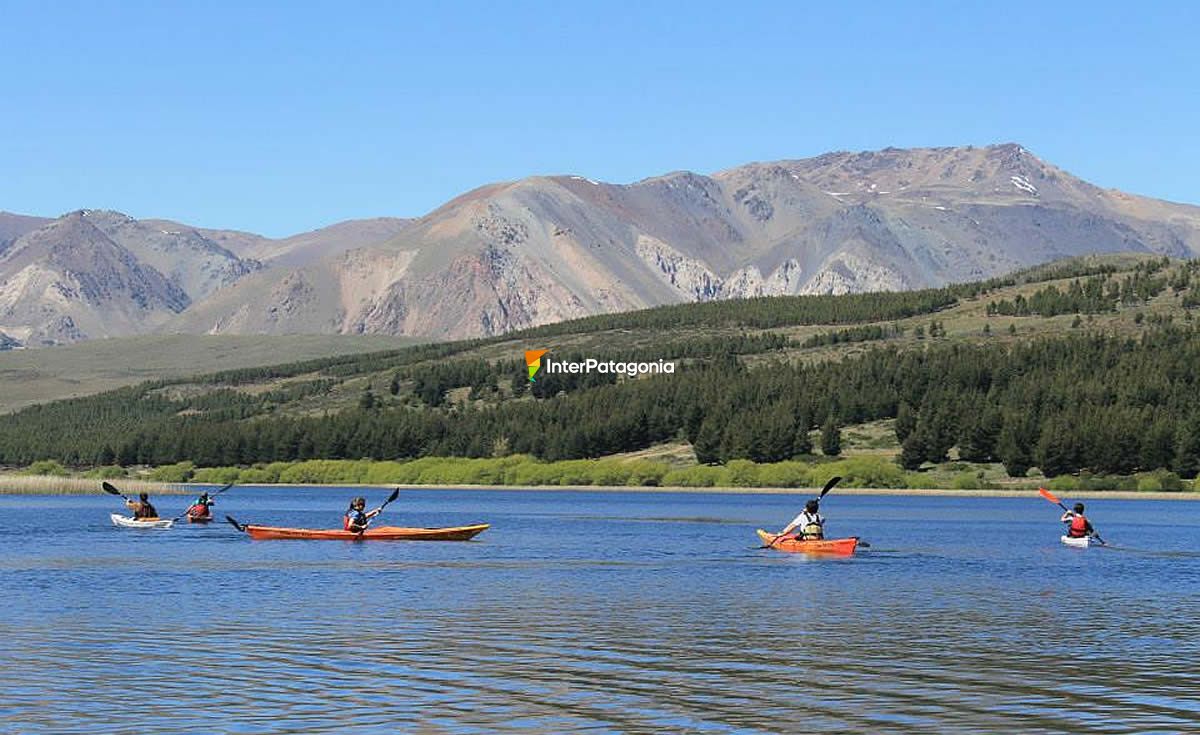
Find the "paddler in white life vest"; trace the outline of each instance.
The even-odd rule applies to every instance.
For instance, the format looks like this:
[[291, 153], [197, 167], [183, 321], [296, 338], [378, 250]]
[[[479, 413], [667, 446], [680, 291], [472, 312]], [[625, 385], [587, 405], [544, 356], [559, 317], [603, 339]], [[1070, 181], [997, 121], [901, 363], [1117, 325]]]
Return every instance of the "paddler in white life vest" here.
[[804, 511], [798, 515], [780, 532], [779, 536], [784, 537], [796, 530], [795, 538], [799, 540], [822, 540], [824, 536], [823, 525], [825, 520], [819, 513], [819, 500], [813, 499], [807, 502]]

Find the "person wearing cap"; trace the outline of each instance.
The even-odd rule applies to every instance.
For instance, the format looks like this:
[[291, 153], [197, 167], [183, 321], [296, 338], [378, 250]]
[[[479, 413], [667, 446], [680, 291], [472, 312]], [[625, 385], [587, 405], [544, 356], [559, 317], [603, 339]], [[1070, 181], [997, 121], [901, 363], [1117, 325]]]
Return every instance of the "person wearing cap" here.
[[210, 509], [214, 502], [207, 492], [202, 492], [194, 502], [187, 510], [187, 515], [193, 518], [207, 518], [211, 517], [211, 513]]
[[134, 520], [159, 520], [158, 512], [150, 502], [148, 497], [148, 493], [141, 492], [137, 501], [126, 501], [126, 506], [132, 510]]
[[1095, 533], [1093, 526], [1083, 513], [1085, 508], [1083, 503], [1076, 503], [1072, 510], [1064, 512], [1060, 520], [1064, 523], [1069, 524], [1067, 531], [1067, 536], [1071, 538], [1083, 538], [1091, 536]]
[[790, 522], [777, 536], [782, 537], [786, 536], [796, 530], [795, 538], [802, 540], [820, 540], [824, 538], [823, 526], [825, 521], [819, 513], [819, 500], [811, 499], [805, 504], [805, 509]]
[[365, 498], [360, 496], [353, 499], [343, 518], [343, 526], [344, 530], [356, 533], [361, 533], [369, 526], [370, 520], [380, 513], [382, 509], [378, 508], [368, 512], [364, 510], [366, 503]]

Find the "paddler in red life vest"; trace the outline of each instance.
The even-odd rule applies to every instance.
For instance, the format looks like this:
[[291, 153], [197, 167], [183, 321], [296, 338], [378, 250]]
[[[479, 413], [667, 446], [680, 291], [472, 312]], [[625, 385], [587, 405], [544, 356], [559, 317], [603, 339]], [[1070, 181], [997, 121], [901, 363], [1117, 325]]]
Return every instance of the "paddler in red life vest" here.
[[824, 536], [823, 529], [824, 519], [819, 513], [819, 501], [811, 498], [806, 504], [804, 511], [798, 515], [780, 532], [779, 537], [786, 536], [794, 530], [799, 529], [794, 537], [800, 540], [822, 540]]
[[368, 512], [364, 512], [366, 502], [364, 497], [355, 497], [351, 502], [349, 507], [344, 516], [343, 523], [343, 529], [350, 532], [359, 533], [365, 530], [369, 524], [370, 520], [380, 513], [383, 508], [377, 508]]
[[1080, 503], [1076, 503], [1072, 510], [1065, 512], [1060, 519], [1063, 523], [1069, 524], [1067, 531], [1067, 536], [1071, 538], [1083, 538], [1095, 534], [1092, 525], [1084, 515], [1084, 504]]
[[202, 492], [192, 505], [187, 509], [187, 515], [193, 518], [207, 518], [211, 517], [211, 513], [210, 509], [214, 502], [206, 492]]

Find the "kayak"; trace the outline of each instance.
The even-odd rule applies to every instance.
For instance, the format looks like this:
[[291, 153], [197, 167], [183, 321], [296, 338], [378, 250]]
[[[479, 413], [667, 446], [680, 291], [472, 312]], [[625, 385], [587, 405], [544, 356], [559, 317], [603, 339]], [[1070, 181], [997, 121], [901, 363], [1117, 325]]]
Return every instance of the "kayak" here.
[[339, 529], [322, 530], [246, 525], [243, 530], [252, 538], [258, 540], [281, 539], [322, 540], [414, 540], [459, 541], [469, 540], [489, 528], [489, 523], [468, 526], [440, 528], [412, 528], [389, 526], [370, 528], [361, 534]]
[[171, 519], [140, 520], [114, 513], [110, 517], [114, 525], [121, 527], [133, 528], [170, 529], [175, 522]]
[[188, 523], [198, 523], [202, 524], [211, 522], [213, 519], [212, 515], [206, 515], [202, 516], [189, 514], [186, 516]]
[[1070, 537], [1065, 535], [1060, 537], [1062, 543], [1066, 545], [1078, 548], [1088, 548], [1090, 544], [1090, 537]]
[[758, 528], [756, 532], [763, 544], [782, 551], [797, 553], [843, 555], [853, 555], [860, 540], [856, 537], [837, 539], [809, 540], [799, 540], [790, 536], [781, 538], [772, 543], [776, 535]]

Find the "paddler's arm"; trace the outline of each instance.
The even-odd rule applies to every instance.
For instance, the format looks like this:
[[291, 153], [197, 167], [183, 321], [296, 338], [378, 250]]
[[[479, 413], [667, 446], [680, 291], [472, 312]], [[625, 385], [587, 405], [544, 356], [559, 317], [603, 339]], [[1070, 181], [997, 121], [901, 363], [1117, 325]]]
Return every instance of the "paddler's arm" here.
[[777, 534], [777, 536], [784, 536], [790, 533], [798, 526], [799, 526], [802, 520], [802, 516], [799, 515], [791, 521], [784, 529]]

